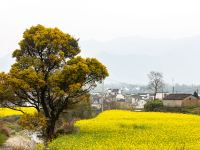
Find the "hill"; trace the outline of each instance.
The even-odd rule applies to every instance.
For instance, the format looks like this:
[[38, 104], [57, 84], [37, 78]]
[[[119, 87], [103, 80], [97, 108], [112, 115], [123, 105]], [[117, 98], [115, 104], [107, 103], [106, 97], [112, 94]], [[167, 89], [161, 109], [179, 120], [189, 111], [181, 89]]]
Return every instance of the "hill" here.
[[137, 37], [126, 37], [116, 38], [109, 41], [93, 41], [95, 40], [81, 41], [80, 39], [80, 45], [82, 49], [85, 56], [90, 56], [95, 57], [99, 59], [107, 66], [110, 73], [110, 76], [107, 82], [123, 82], [135, 84], [146, 84], [148, 81], [147, 74], [152, 70], [160, 71], [164, 74], [164, 78], [166, 82], [171, 84], [173, 78], [175, 83], [188, 84], [199, 84], [199, 70], [197, 69], [199, 57], [199, 53], [200, 45], [199, 41], [200, 39], [200, 35], [195, 37], [175, 39], [156, 39]]

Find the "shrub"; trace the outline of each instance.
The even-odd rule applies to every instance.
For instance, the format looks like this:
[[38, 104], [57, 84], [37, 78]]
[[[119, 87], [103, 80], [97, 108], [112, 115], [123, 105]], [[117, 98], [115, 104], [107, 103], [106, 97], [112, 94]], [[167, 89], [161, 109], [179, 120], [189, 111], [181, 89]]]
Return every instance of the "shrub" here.
[[26, 129], [36, 131], [40, 131], [45, 129], [46, 127], [47, 121], [45, 117], [42, 113], [36, 113], [32, 115], [30, 114], [25, 114], [22, 116], [18, 122], [19, 126], [20, 125]]
[[144, 106], [144, 110], [147, 111], [159, 111], [163, 106], [163, 102], [160, 100], [150, 100], [152, 101], [148, 101]]

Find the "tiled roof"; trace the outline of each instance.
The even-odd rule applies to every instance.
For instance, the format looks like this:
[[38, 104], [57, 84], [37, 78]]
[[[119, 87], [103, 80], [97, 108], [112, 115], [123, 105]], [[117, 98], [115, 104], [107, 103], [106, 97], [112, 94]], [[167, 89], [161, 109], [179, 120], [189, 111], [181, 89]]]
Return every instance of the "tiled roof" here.
[[164, 96], [164, 100], [182, 100], [188, 97], [188, 96], [192, 96], [192, 94], [171, 94], [167, 95], [165, 98]]

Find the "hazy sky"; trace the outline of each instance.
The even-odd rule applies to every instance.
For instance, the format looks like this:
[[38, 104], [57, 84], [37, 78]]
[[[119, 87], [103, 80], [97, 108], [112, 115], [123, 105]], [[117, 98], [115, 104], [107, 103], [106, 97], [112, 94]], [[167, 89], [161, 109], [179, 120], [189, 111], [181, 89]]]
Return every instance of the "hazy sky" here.
[[[48, 27], [57, 27], [64, 31], [69, 33], [78, 38], [80, 38], [80, 42], [91, 40], [106, 42], [116, 38], [125, 37], [136, 37], [151, 39], [175, 39], [193, 37], [200, 35], [200, 1], [198, 0], [69, 0], [0, 0], [0, 7], [0, 58], [11, 53], [15, 49], [17, 48], [17, 44], [21, 38], [23, 31], [33, 25], [42, 24]], [[136, 54], [130, 49], [120, 52], [123, 54]], [[87, 49], [87, 45], [80, 45], [83, 49]], [[200, 72], [195, 73], [200, 77]], [[115, 53], [113, 51], [107, 53]], [[185, 82], [184, 78], [181, 82]]]

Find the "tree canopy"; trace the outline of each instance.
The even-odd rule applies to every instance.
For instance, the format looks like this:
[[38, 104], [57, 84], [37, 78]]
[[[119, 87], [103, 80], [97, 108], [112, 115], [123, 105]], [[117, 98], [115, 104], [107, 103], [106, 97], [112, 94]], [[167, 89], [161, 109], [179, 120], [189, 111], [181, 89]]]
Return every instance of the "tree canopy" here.
[[87, 93], [96, 86], [97, 82], [100, 82], [108, 76], [108, 72], [105, 66], [99, 62], [96, 58], [83, 58], [77, 55], [81, 52], [78, 44], [78, 40], [56, 28], [47, 28], [41, 25], [33, 26], [24, 32], [22, 40], [19, 43], [19, 49], [16, 49], [13, 53], [13, 57], [16, 58], [16, 62], [12, 66], [9, 73], [0, 73], [0, 99], [4, 105], [8, 107], [21, 106], [27, 107], [32, 106], [38, 110], [43, 112], [48, 121], [46, 135], [49, 139], [53, 137], [55, 124], [58, 119], [61, 112], [72, 104], [78, 103], [81, 100], [77, 98]]

